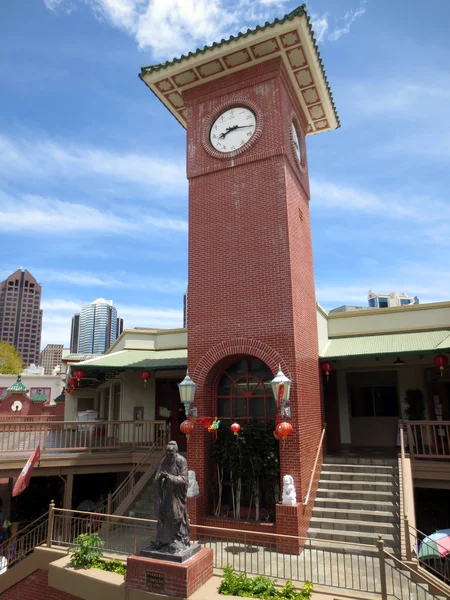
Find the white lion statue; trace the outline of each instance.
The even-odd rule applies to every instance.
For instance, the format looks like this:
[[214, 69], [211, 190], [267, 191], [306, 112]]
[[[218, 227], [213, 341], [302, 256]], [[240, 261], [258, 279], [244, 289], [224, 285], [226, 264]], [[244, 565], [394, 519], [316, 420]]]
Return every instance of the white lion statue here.
[[198, 495], [199, 495], [199, 485], [196, 479], [196, 476], [195, 471], [189, 469], [188, 474], [188, 484], [187, 497], [194, 497]]
[[285, 475], [283, 478], [283, 482], [282, 503], [284, 505], [294, 505], [297, 503], [296, 494], [296, 490], [295, 490], [293, 477], [290, 475]]

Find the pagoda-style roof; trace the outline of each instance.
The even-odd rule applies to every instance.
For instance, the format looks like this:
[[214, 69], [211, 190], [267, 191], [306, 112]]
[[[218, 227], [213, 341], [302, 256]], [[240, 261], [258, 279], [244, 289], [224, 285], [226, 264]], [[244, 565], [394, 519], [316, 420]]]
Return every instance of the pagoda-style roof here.
[[6, 394], [8, 395], [12, 393], [28, 394], [28, 390], [21, 380], [21, 375], [17, 375], [17, 380], [12, 386], [7, 389]]
[[37, 402], [35, 403], [43, 402], [47, 402], [48, 399], [42, 394], [42, 390], [38, 390], [38, 393], [34, 396], [31, 398], [32, 402]]
[[283, 17], [221, 41], [161, 64], [141, 68], [140, 77], [185, 128], [186, 126], [186, 112], [182, 92], [188, 89], [277, 57], [281, 57], [286, 67], [300, 103], [308, 122], [307, 135], [338, 128], [340, 123], [305, 4]]

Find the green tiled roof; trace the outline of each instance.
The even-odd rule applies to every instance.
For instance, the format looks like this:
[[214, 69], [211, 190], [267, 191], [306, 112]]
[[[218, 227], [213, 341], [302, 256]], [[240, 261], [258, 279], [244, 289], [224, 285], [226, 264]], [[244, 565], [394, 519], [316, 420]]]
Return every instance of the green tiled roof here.
[[63, 360], [67, 362], [74, 361], [84, 361], [92, 358], [99, 355], [91, 354], [72, 353], [67, 355], [63, 357]]
[[304, 15], [307, 19], [308, 27], [314, 46], [331, 102], [335, 115], [338, 127], [340, 127], [340, 123], [328, 80], [311, 24], [310, 18], [306, 9], [306, 4], [303, 4], [284, 16], [280, 19], [276, 18], [271, 22], [267, 22], [262, 26], [257, 26], [253, 29], [248, 29], [245, 33], [241, 32], [235, 36], [231, 36], [227, 39], [223, 39], [219, 42], [215, 42], [210, 46], [206, 45], [202, 48], [198, 48], [195, 52], [191, 52], [178, 58], [174, 58], [163, 63], [142, 67], [140, 77], [166, 68], [199, 55], [241, 39], [273, 27], [284, 24], [286, 21], [290, 21], [297, 17]]
[[104, 355], [73, 365], [73, 368], [81, 368], [85, 371], [91, 370], [133, 370], [148, 369], [153, 370], [183, 368], [187, 368], [187, 349], [177, 349], [175, 350], [123, 350], [113, 353]]
[[41, 392], [41, 390], [38, 390], [38, 392], [32, 399], [33, 402], [45, 402], [48, 400]]
[[320, 358], [327, 358], [332, 359], [395, 354], [434, 352], [450, 350], [450, 329], [441, 329], [432, 331], [362, 336], [346, 337], [331, 339], [324, 348], [320, 351]]
[[22, 393], [27, 394], [28, 390], [21, 380], [21, 375], [19, 375], [18, 374], [16, 383], [11, 386], [11, 387], [7, 389], [7, 394], [12, 393]]

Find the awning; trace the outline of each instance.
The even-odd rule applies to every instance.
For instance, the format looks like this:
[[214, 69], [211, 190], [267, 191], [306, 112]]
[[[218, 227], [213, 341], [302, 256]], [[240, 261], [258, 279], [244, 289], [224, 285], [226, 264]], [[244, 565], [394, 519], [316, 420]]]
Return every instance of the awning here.
[[346, 337], [331, 339], [320, 353], [320, 358], [337, 359], [391, 355], [445, 351], [450, 349], [450, 329], [441, 329], [432, 331], [404, 333], [396, 333], [380, 335], [358, 336]]
[[81, 369], [87, 372], [89, 371], [110, 370], [116, 371], [129, 370], [140, 370], [144, 369], [153, 370], [182, 369], [187, 367], [187, 349], [178, 349], [174, 350], [123, 350], [109, 354], [103, 355], [81, 362], [77, 362], [72, 368]]

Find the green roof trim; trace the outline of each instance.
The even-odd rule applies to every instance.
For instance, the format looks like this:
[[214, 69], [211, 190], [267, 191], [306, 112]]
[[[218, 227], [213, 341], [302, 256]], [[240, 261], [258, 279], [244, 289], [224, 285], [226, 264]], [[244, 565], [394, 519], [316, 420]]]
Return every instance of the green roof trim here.
[[64, 390], [61, 394], [54, 399], [55, 404], [65, 403], [65, 392]]
[[35, 403], [41, 402], [45, 402], [48, 400], [41, 392], [41, 390], [38, 390], [38, 392], [35, 396], [31, 398], [32, 402], [37, 402]]
[[191, 52], [178, 58], [174, 58], [163, 63], [147, 66], [141, 68], [140, 78], [147, 74], [150, 74], [156, 71], [162, 70], [209, 51], [215, 48], [219, 48], [238, 40], [276, 26], [284, 24], [286, 21], [290, 21], [297, 17], [306, 16], [308, 27], [321, 69], [321, 70], [330, 99], [336, 119], [338, 128], [341, 126], [340, 121], [326, 73], [315, 36], [312, 28], [311, 21], [306, 8], [306, 4], [303, 4], [290, 12], [286, 14], [280, 19], [276, 18], [271, 22], [267, 22], [262, 26], [257, 26], [253, 29], [248, 29], [245, 33], [241, 32], [235, 36], [231, 36], [227, 39], [223, 39], [219, 42], [214, 42], [211, 46], [206, 45], [202, 48], [198, 48], [195, 52]]
[[90, 370], [136, 370], [147, 369], [151, 370], [174, 369], [178, 368], [182, 369], [187, 367], [187, 349], [177, 349], [173, 350], [123, 350], [110, 354], [106, 354], [96, 358], [73, 365], [74, 368], [82, 368], [86, 373]]
[[7, 394], [12, 393], [20, 393], [27, 394], [29, 390], [26, 387], [22, 382], [21, 379], [21, 375], [17, 375], [17, 382], [7, 389]]
[[346, 337], [331, 339], [320, 353], [320, 358], [335, 359], [346, 359], [387, 355], [397, 355], [411, 353], [436, 352], [450, 349], [450, 329], [439, 329], [441, 330], [404, 333], [397, 333], [377, 335]]

